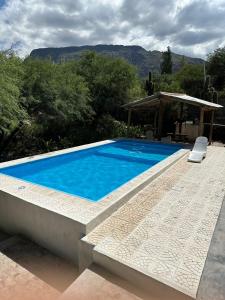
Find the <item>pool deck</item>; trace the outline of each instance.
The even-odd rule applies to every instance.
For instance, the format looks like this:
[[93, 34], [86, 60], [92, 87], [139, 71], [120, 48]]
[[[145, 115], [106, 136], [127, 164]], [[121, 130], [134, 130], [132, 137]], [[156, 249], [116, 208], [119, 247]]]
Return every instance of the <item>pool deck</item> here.
[[[200, 164], [187, 163], [187, 156], [181, 159], [144, 188], [101, 224], [80, 241], [80, 268], [83, 269], [93, 262], [146, 291], [154, 299], [197, 299], [213, 299], [204, 297], [204, 292], [209, 282], [211, 267], [214, 264], [214, 279], [210, 284], [215, 286], [216, 261], [211, 255], [216, 253], [218, 261], [222, 251], [219, 247], [218, 237], [214, 237], [211, 243], [215, 227], [220, 229], [220, 236], [224, 237], [225, 232], [221, 233], [224, 220], [218, 219], [225, 194], [225, 148], [210, 146], [208, 150], [206, 159]], [[224, 299], [225, 295], [222, 295], [219, 299]], [[215, 238], [218, 242], [215, 247]]]

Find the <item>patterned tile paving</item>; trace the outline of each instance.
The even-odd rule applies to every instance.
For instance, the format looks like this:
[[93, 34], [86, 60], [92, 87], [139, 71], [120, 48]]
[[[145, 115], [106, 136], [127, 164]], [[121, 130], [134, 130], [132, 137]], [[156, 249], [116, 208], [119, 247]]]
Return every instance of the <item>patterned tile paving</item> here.
[[[113, 215], [112, 217], [107, 219], [101, 224], [97, 228], [97, 229], [88, 234], [83, 240], [95, 245], [108, 236], [113, 236], [116, 240], [115, 235], [117, 234], [123, 238], [136, 227], [138, 223], [142, 221], [145, 215], [158, 203], [171, 187], [175, 186], [180, 177], [180, 174], [184, 173], [190, 169], [190, 165], [186, 164], [186, 160], [181, 160], [174, 165], [168, 170], [163, 173], [160, 177], [156, 179], [152, 182], [147, 187], [142, 190], [117, 211]], [[121, 224], [127, 224], [126, 230], [123, 230], [124, 226], [121, 226]]]
[[[219, 213], [225, 192], [225, 148], [209, 147], [207, 157], [201, 164], [195, 164], [187, 163], [185, 158], [180, 161], [139, 193], [113, 215], [114, 224], [107, 226], [104, 222], [83, 240], [97, 245], [96, 250], [153, 278], [165, 283], [194, 298], [196, 294], [212, 236]], [[117, 232], [123, 232], [122, 236]], [[110, 217], [106, 222], [110, 222]], [[128, 226], [123, 226], [127, 222]]]

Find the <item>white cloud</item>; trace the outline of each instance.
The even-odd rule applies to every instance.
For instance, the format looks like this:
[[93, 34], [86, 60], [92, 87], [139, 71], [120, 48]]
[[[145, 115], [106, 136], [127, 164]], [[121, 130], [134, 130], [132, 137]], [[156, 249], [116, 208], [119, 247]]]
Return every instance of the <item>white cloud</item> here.
[[222, 29], [225, 28], [225, 0], [169, 0], [83, 0], [38, 0], [6, 0], [6, 5], [0, 9], [0, 48], [7, 49], [13, 44], [17, 45], [21, 55], [28, 55], [32, 49], [42, 47], [56, 47], [89, 44], [109, 43], [131, 45], [139, 44], [149, 50], [164, 50], [169, 44], [172, 50], [191, 55], [204, 57], [210, 51], [220, 46], [224, 46], [224, 33]]

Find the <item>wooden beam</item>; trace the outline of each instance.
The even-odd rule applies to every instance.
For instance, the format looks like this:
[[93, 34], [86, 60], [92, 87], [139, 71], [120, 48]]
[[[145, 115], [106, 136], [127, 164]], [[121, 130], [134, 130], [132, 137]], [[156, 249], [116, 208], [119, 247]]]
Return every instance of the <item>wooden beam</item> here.
[[128, 137], [129, 133], [131, 121], [132, 110], [130, 108], [128, 111], [128, 116], [127, 129], [127, 135]]
[[214, 114], [214, 110], [212, 110], [211, 113], [211, 120], [210, 125], [209, 140], [209, 144], [213, 143], [212, 142], [213, 130]]
[[202, 136], [204, 132], [204, 109], [202, 106], [200, 109], [200, 114], [199, 129], [199, 136]]

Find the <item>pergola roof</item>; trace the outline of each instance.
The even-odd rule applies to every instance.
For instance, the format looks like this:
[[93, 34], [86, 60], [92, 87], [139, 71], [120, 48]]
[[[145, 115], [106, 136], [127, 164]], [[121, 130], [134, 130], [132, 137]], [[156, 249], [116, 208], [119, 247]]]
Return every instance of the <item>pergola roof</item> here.
[[221, 108], [224, 107], [218, 104], [200, 99], [184, 94], [176, 93], [159, 92], [155, 94], [154, 95], [143, 98], [123, 105], [124, 108], [128, 109], [132, 109], [132, 110], [145, 108], [157, 106], [159, 105], [161, 100], [166, 100], [168, 103], [173, 101], [177, 102], [186, 103], [186, 104], [201, 107], [206, 110], [216, 110]]

